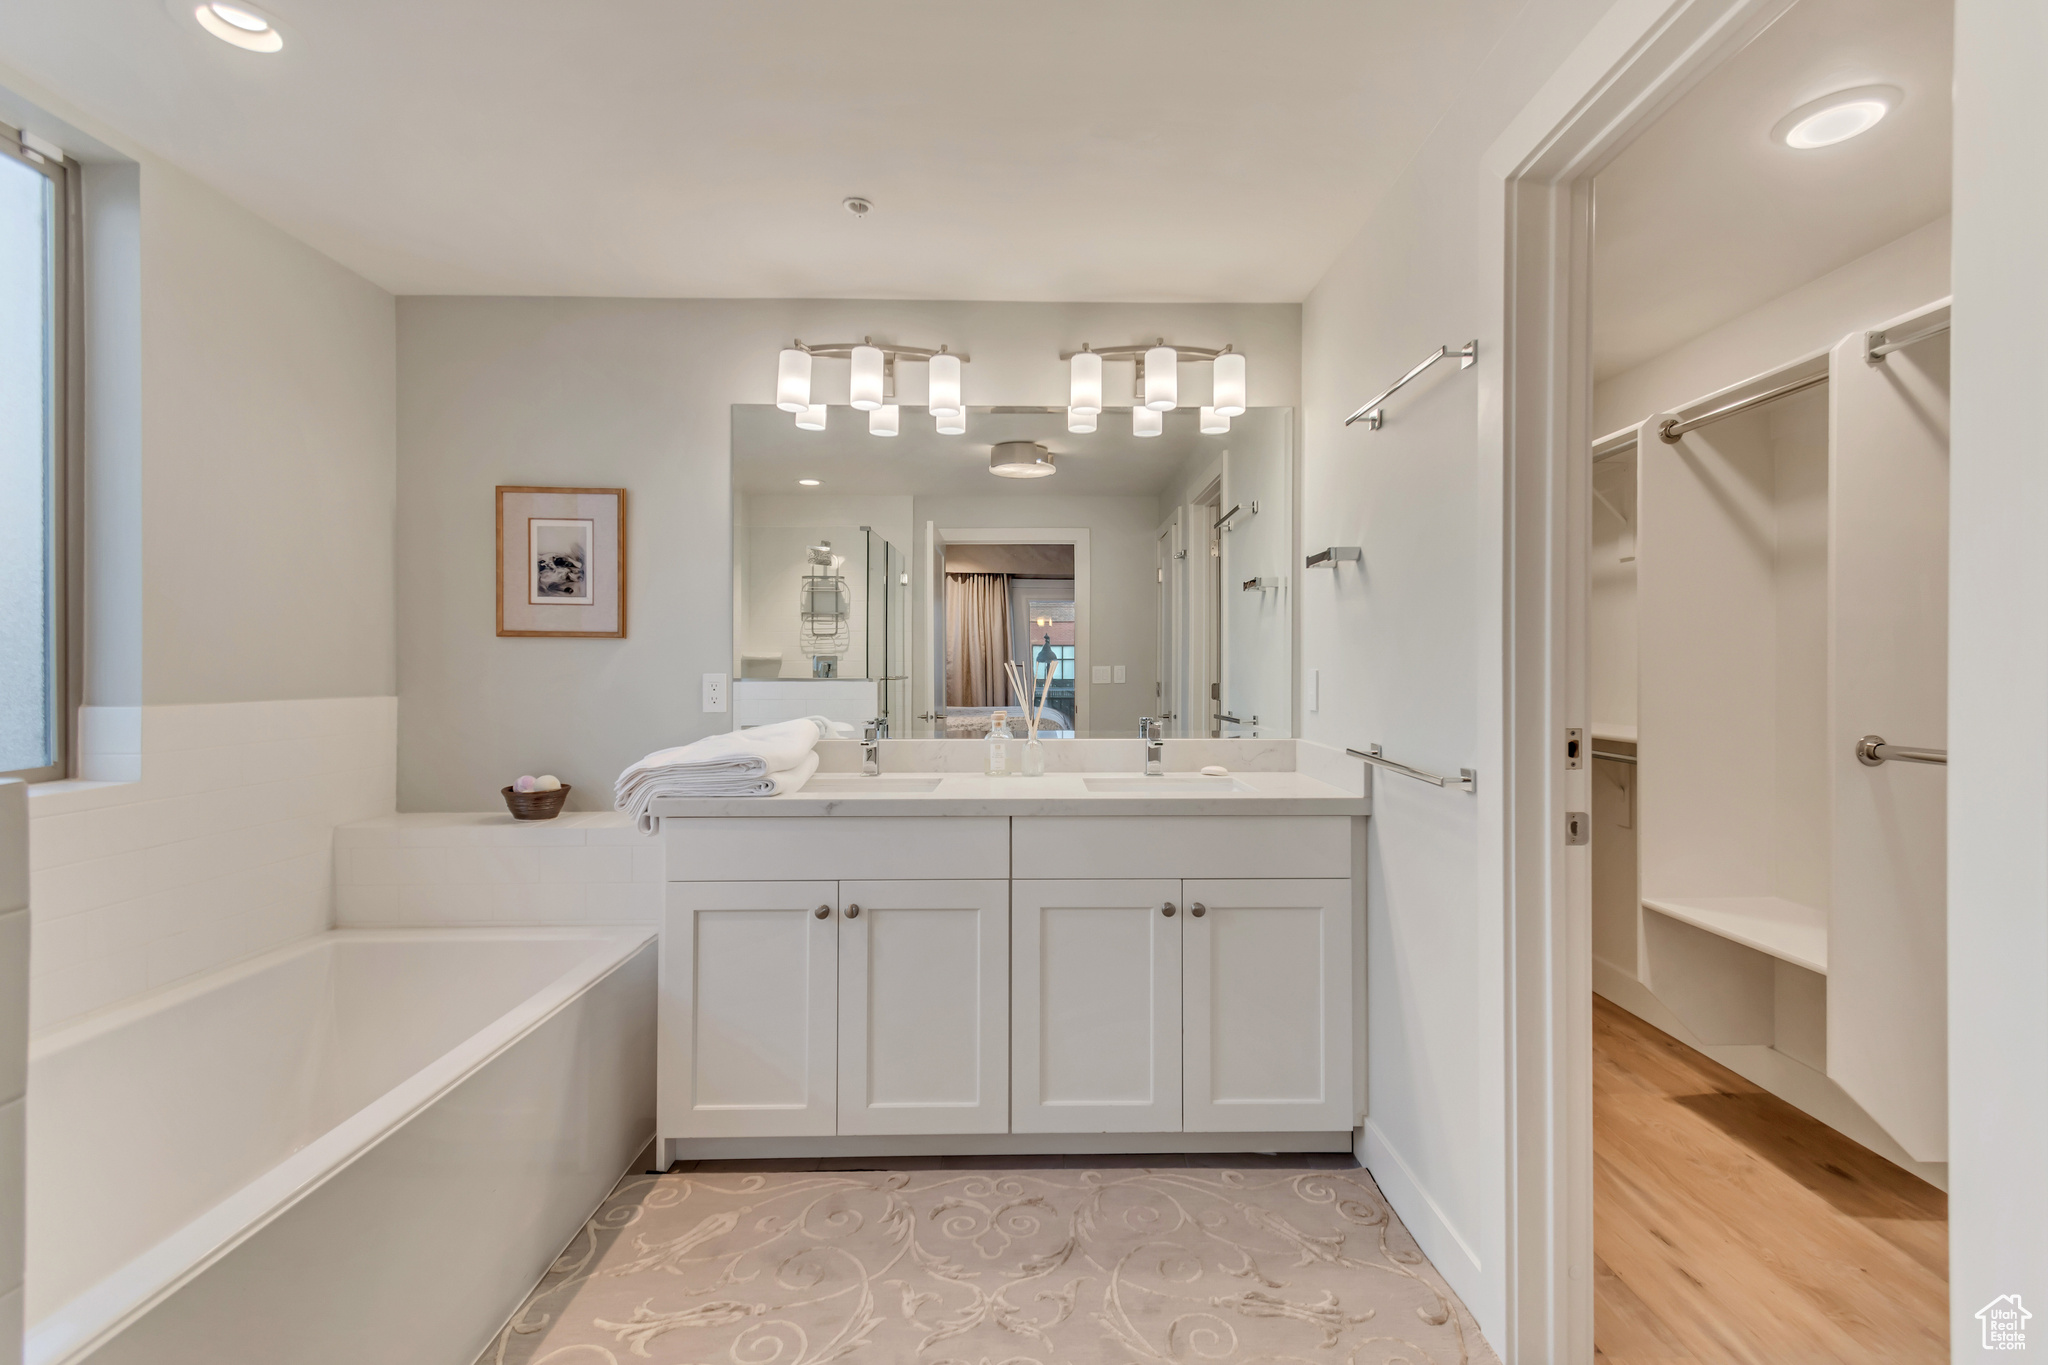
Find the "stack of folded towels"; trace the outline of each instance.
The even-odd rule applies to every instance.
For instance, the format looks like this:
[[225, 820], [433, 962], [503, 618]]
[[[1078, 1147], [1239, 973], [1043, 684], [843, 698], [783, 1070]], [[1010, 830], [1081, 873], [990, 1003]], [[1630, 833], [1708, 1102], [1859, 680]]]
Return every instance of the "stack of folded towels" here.
[[771, 796], [800, 788], [816, 771], [819, 760], [814, 748], [819, 740], [852, 728], [817, 716], [726, 733], [650, 754], [625, 770], [615, 782], [615, 808], [632, 813], [642, 832], [655, 833], [659, 819], [650, 812], [656, 797], [738, 797]]

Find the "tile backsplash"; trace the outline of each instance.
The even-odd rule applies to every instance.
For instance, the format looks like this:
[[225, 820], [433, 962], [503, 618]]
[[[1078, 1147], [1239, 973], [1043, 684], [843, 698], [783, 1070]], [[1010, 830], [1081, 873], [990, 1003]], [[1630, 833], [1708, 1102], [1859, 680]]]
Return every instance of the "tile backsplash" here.
[[332, 926], [334, 827], [390, 813], [395, 805], [396, 698], [374, 697], [83, 709], [80, 726], [80, 781], [41, 784], [30, 791], [31, 1030], [41, 1034], [83, 1014]]

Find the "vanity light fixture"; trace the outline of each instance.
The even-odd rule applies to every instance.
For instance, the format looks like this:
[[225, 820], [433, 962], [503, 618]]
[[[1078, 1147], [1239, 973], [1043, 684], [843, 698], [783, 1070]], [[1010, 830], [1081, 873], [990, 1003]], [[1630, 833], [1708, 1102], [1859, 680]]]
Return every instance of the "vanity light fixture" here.
[[282, 49], [283, 38], [269, 17], [253, 6], [222, 0], [208, 0], [195, 8], [194, 17], [203, 29], [216, 38], [242, 49], [260, 53], [274, 53]]
[[812, 367], [812, 354], [800, 346], [781, 349], [778, 357], [777, 406], [785, 411], [801, 414], [811, 407], [810, 390]]
[[798, 429], [813, 431], [824, 431], [827, 425], [827, 404], [815, 404], [808, 406], [795, 416], [795, 424]]
[[1070, 357], [1070, 416], [1077, 415], [1092, 416], [1100, 412], [1102, 405], [1102, 356], [1085, 346]]
[[966, 411], [964, 406], [950, 412], [938, 414], [935, 419], [937, 435], [961, 435], [966, 433]]
[[855, 409], [873, 411], [883, 408], [885, 395], [885, 356], [880, 349], [867, 344], [851, 348], [851, 365], [850, 402]]
[[1133, 408], [1133, 436], [1138, 437], [1156, 437], [1163, 434], [1164, 412], [1140, 405]]
[[1070, 365], [1069, 415], [1101, 411], [1102, 398], [1101, 366], [1104, 359], [1133, 362], [1134, 368], [1133, 403], [1157, 414], [1178, 407], [1178, 365], [1193, 362], [1213, 362], [1214, 405], [1221, 416], [1236, 416], [1246, 410], [1246, 358], [1228, 345], [1220, 349], [1169, 345], [1161, 337], [1154, 344], [1097, 347], [1084, 343], [1079, 351], [1061, 353]]
[[888, 404], [875, 407], [869, 412], [869, 431], [871, 435], [893, 437], [899, 434], [899, 405]]
[[928, 410], [936, 417], [959, 412], [963, 408], [960, 358], [947, 353], [942, 346], [940, 354], [935, 355], [928, 361]]
[[1094, 412], [1084, 412], [1075, 408], [1068, 408], [1067, 428], [1070, 433], [1083, 434], [1095, 432], [1097, 428], [1098, 414]]
[[1230, 417], [1220, 412], [1215, 406], [1201, 406], [1200, 411], [1200, 432], [1205, 435], [1226, 434], [1230, 431]]
[[1245, 356], [1227, 349], [1216, 357], [1213, 366], [1213, 404], [1215, 413], [1227, 419], [1244, 413], [1247, 406], [1247, 384]]
[[[858, 342], [807, 345], [799, 339], [779, 352], [776, 406], [789, 412], [806, 414], [821, 405], [812, 403], [812, 361], [818, 357], [849, 360], [851, 368], [849, 399], [852, 407], [873, 413], [887, 406], [894, 409], [896, 367], [902, 361], [933, 364], [931, 410], [939, 417], [942, 399], [950, 399], [957, 425], [964, 431], [964, 403], [961, 392], [959, 368], [969, 357], [940, 349], [875, 344], [870, 337]], [[886, 433], [871, 425], [874, 434], [897, 434], [893, 418]], [[798, 425], [807, 430], [823, 430], [822, 418], [816, 427], [800, 420]]]
[[1903, 91], [1893, 85], [1870, 85], [1839, 91], [1797, 107], [1771, 129], [1772, 138], [1795, 150], [1813, 150], [1841, 143], [1870, 130], [1903, 100]]
[[1040, 478], [1056, 473], [1055, 456], [1044, 446], [1030, 441], [1010, 441], [993, 445], [990, 456], [990, 472], [996, 476], [1015, 479]]

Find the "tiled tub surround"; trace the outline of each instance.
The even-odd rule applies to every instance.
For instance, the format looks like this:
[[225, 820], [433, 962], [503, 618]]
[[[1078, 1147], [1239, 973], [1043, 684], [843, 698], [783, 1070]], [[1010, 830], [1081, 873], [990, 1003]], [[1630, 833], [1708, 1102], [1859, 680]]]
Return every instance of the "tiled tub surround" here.
[[503, 811], [492, 813], [422, 813], [386, 816], [335, 830], [335, 912], [338, 926], [658, 924], [662, 902], [663, 876], [660, 840], [639, 833], [629, 816], [618, 812], [570, 812], [549, 821], [519, 821]]
[[290, 1359], [303, 1365], [355, 1365], [378, 1360], [465, 1361], [474, 1358], [641, 1149], [653, 1128], [655, 951], [647, 929], [329, 931], [39, 1038], [30, 1054], [28, 1351], [33, 1365], [201, 1365]]
[[338, 825], [389, 813], [395, 802], [396, 698], [371, 697], [121, 708], [86, 708], [81, 718], [81, 772], [103, 779], [39, 784], [29, 794], [33, 929], [31, 1027], [38, 1035], [85, 1014], [326, 929], [333, 921], [332, 831]]

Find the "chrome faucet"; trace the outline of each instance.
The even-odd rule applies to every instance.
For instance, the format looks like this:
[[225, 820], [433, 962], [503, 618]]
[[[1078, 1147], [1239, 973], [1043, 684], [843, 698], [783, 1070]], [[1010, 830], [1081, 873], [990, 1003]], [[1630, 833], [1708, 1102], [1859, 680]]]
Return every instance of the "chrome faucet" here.
[[868, 723], [864, 729], [862, 744], [862, 773], [867, 776], [881, 776], [879, 757], [879, 741], [888, 737], [888, 724], [886, 718], [876, 718]]
[[1145, 741], [1145, 776], [1163, 776], [1163, 727], [1160, 718], [1144, 717], [1140, 721], [1140, 738]]

